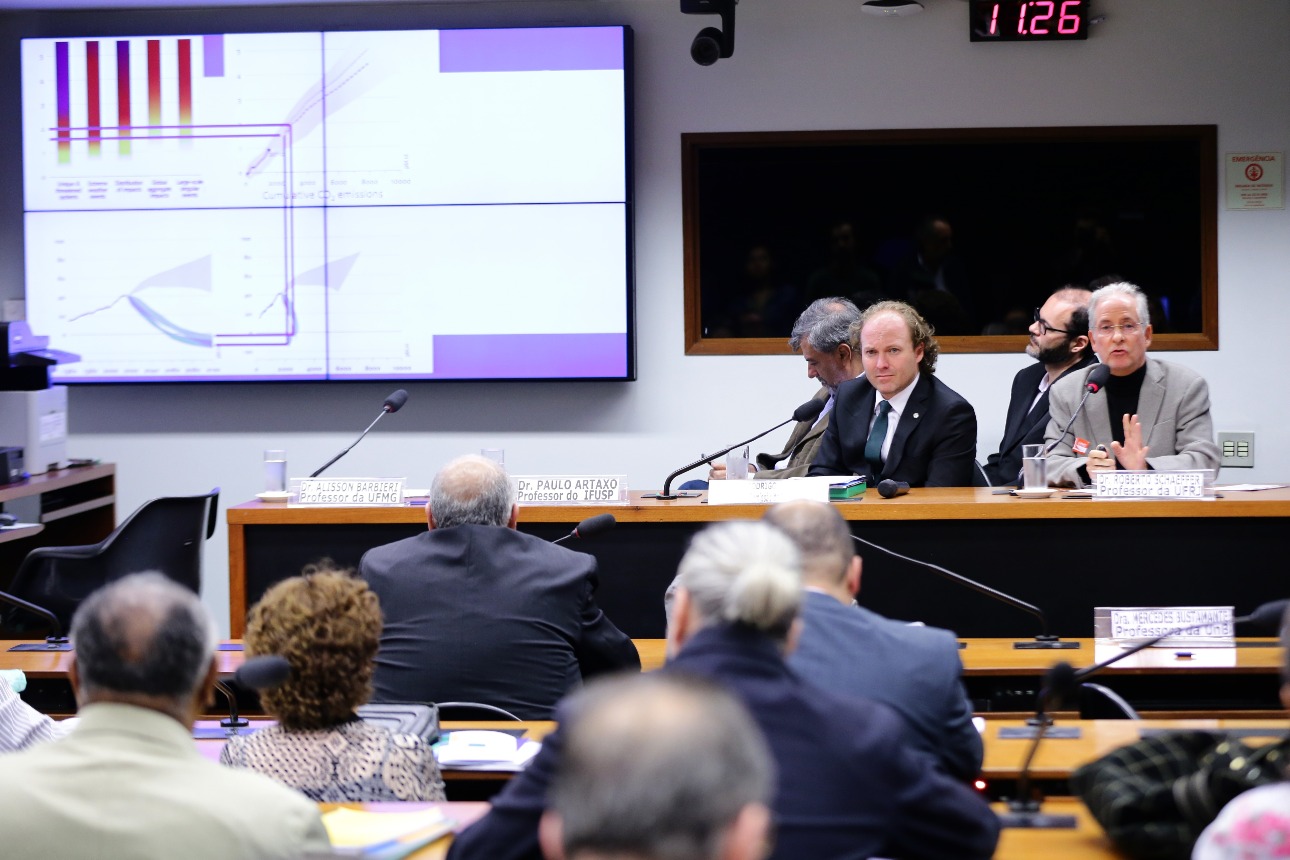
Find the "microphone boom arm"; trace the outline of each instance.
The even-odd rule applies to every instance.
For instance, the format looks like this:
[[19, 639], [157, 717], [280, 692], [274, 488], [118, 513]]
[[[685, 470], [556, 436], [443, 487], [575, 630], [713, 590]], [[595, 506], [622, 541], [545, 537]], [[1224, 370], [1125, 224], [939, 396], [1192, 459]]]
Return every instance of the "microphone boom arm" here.
[[710, 463], [714, 460], [741, 446], [749, 444], [797, 420], [795, 416], [790, 418], [771, 428], [745, 440], [738, 442], [710, 455], [679, 468], [668, 476], [665, 481], [662, 492], [648, 497], [663, 500], [673, 500], [679, 497], [670, 493], [671, 482], [680, 475], [699, 466]]
[[383, 409], [355, 441], [336, 455], [330, 460], [310, 475], [310, 478], [317, 477], [324, 471], [336, 462], [356, 446], [385, 414], [387, 414], [387, 410]]
[[1049, 634], [1046, 616], [1038, 607], [942, 567], [928, 562], [910, 558], [853, 534], [852, 538], [857, 542], [900, 560], [921, 565], [951, 580], [979, 593], [997, 600], [1036, 617], [1041, 625], [1041, 633], [1034, 638], [1039, 642], [1056, 642], [1057, 637]]

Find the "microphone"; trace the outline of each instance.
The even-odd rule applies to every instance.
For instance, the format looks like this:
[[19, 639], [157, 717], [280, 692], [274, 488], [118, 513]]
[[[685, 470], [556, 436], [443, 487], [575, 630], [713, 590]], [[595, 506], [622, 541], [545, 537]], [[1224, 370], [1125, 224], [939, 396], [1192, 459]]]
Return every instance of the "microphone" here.
[[[1035, 716], [1028, 721], [1036, 730], [1017, 781], [1017, 797], [1008, 801], [1009, 814], [1000, 816], [1002, 826], [1034, 828], [1074, 828], [1074, 817], [1043, 815], [1040, 811], [1042, 799], [1033, 795], [1030, 784], [1030, 768], [1039, 744], [1051, 722], [1045, 711], [1050, 703], [1059, 704], [1080, 686], [1082, 680], [1171, 636], [1214, 623], [1208, 620], [1178, 627], [1133, 646], [1099, 663], [1077, 670], [1064, 661], [1053, 664], [1045, 674], [1038, 699]], [[1262, 604], [1248, 615], [1232, 619], [1234, 624], [1247, 624], [1261, 632], [1278, 631], [1290, 600], [1283, 599]]]
[[1043, 450], [1042, 456], [1047, 457], [1056, 446], [1066, 438], [1075, 420], [1081, 413], [1089, 396], [1101, 390], [1105, 385], [1111, 374], [1108, 366], [1098, 363], [1090, 372], [1085, 383], [1085, 391], [1080, 401], [1059, 437], [1047, 445]]
[[908, 557], [852, 534], [852, 539], [859, 543], [877, 550], [887, 555], [912, 564], [923, 567], [979, 593], [1034, 616], [1041, 622], [1041, 632], [1031, 641], [1014, 642], [1013, 649], [1076, 649], [1080, 647], [1080, 643], [1076, 641], [1063, 641], [1057, 636], [1049, 633], [1046, 617], [1038, 607], [967, 577], [931, 563]]
[[229, 717], [220, 720], [220, 725], [229, 735], [236, 734], [238, 729], [249, 727], [249, 722], [239, 715], [236, 692], [223, 681], [217, 678], [213, 685], [227, 700], [230, 713]]
[[[233, 680], [238, 684], [257, 691], [278, 686], [290, 676], [290, 666], [287, 660], [279, 655], [263, 655], [247, 659], [234, 673]], [[221, 720], [220, 725], [228, 735], [238, 734], [237, 729], [247, 728], [249, 724], [248, 720], [239, 714], [236, 692], [222, 680], [216, 678], [215, 687], [227, 700], [230, 713], [229, 717]]]
[[1075, 672], [1069, 663], [1060, 662], [1050, 667], [1045, 674], [1038, 698], [1035, 716], [1029, 721], [1036, 727], [1033, 739], [1018, 775], [1016, 797], [1007, 800], [1008, 812], [999, 816], [1001, 827], [1048, 829], [1072, 829], [1076, 827], [1076, 818], [1072, 815], [1046, 815], [1041, 812], [1042, 798], [1032, 789], [1030, 775], [1033, 759], [1051, 721], [1044, 713], [1049, 702], [1060, 699], [1060, 691], [1069, 689], [1074, 683]]
[[355, 441], [310, 475], [311, 478], [317, 477], [346, 454], [361, 441], [374, 426], [385, 414], [399, 411], [407, 403], [408, 393], [403, 389], [398, 389], [390, 394], [385, 400], [381, 411], [371, 423], [359, 436]]
[[909, 483], [890, 479], [884, 479], [878, 483], [877, 489], [880, 496], [884, 498], [892, 498], [907, 494], [910, 489]]
[[261, 655], [247, 659], [234, 673], [234, 680], [244, 686], [257, 691], [275, 688], [285, 682], [291, 676], [291, 668], [287, 658], [276, 655]]
[[46, 622], [49, 628], [49, 633], [46, 638], [46, 647], [50, 650], [71, 650], [67, 647], [69, 640], [63, 631], [61, 623], [55, 614], [49, 610], [4, 591], [0, 591], [0, 602], [8, 603], [18, 608], [23, 609], [39, 617]]
[[569, 534], [556, 539], [550, 542], [557, 544], [572, 538], [584, 539], [601, 534], [613, 528], [616, 524], [616, 517], [611, 513], [603, 513], [582, 520]]
[[655, 494], [645, 494], [642, 498], [665, 500], [674, 500], [680, 497], [670, 493], [671, 483], [676, 477], [694, 468], [707, 464], [737, 448], [757, 440], [792, 422], [814, 421], [823, 410], [826, 401], [813, 398], [795, 409], [792, 417], [759, 434], [729, 446], [713, 454], [688, 464], [673, 472], [666, 478], [662, 492]]

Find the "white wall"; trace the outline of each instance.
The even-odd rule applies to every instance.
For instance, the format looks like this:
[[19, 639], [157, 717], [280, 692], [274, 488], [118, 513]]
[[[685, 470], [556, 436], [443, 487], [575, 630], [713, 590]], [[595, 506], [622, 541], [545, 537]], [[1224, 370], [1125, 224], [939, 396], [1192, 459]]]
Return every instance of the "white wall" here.
[[[456, 453], [502, 446], [511, 472], [626, 472], [635, 487], [656, 487], [673, 467], [779, 421], [814, 390], [798, 357], [688, 357], [683, 354], [680, 134], [687, 131], [1214, 123], [1219, 128], [1219, 151], [1290, 149], [1290, 4], [1272, 0], [1094, 0], [1094, 11], [1108, 16], [1085, 43], [969, 44], [963, 0], [925, 0], [925, 14], [890, 20], [860, 14], [858, 0], [746, 0], [738, 6], [736, 54], [710, 68], [697, 67], [687, 56], [693, 34], [716, 20], [682, 15], [673, 1], [532, 2], [398, 8], [410, 26], [627, 22], [636, 32], [637, 327], [639, 382], [620, 384], [412, 384], [406, 410], [385, 419], [334, 474], [402, 475], [424, 487], [439, 464]], [[286, 447], [293, 474], [310, 472], [343, 446], [376, 414], [390, 384], [74, 388], [70, 454], [118, 462], [121, 515], [150, 497], [222, 487], [227, 503], [249, 499], [259, 488], [261, 448]], [[1283, 415], [1284, 371], [1275, 358], [1290, 321], [1290, 216], [1285, 212], [1219, 212], [1220, 350], [1170, 356], [1203, 372], [1211, 382], [1216, 428], [1257, 432], [1257, 469], [1224, 474], [1227, 481], [1290, 479]], [[1000, 437], [1011, 375], [1028, 361], [1021, 355], [946, 355], [938, 374], [976, 406], [980, 423], [979, 456], [993, 452]], [[205, 598], [217, 617], [227, 620], [226, 539], [222, 527], [207, 551]], [[13, 226], [0, 233], [0, 295], [19, 295]], [[371, 7], [346, 13], [356, 27], [390, 12]], [[156, 32], [176, 32], [180, 18], [167, 17]]]

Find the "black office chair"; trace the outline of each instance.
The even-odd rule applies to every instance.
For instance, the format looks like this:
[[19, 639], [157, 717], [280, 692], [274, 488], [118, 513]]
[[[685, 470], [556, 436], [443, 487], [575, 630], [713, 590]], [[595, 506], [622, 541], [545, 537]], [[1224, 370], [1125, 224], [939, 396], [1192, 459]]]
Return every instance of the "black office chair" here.
[[[9, 589], [12, 596], [51, 611], [66, 632], [76, 609], [89, 594], [108, 583], [137, 572], [158, 571], [195, 592], [200, 591], [202, 542], [212, 536], [216, 524], [219, 487], [207, 494], [187, 497], [166, 497], [146, 502], [97, 545], [44, 547], [33, 549], [21, 563]], [[28, 627], [33, 617], [27, 610], [10, 609], [7, 624], [13, 628]]]
[[1141, 719], [1139, 714], [1125, 699], [1112, 689], [1096, 683], [1085, 682], [1079, 685], [1079, 719], [1127, 719], [1136, 720]]
[[520, 718], [502, 708], [484, 703], [470, 702], [443, 702], [436, 703], [439, 720], [474, 721], [491, 721], [495, 720], [520, 721]]

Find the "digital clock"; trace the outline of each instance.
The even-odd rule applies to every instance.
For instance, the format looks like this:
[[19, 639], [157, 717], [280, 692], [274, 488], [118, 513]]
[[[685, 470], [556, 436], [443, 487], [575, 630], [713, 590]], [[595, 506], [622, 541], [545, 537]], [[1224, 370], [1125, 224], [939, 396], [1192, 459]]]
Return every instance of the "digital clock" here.
[[970, 41], [1042, 41], [1087, 39], [1089, 0], [970, 0]]

